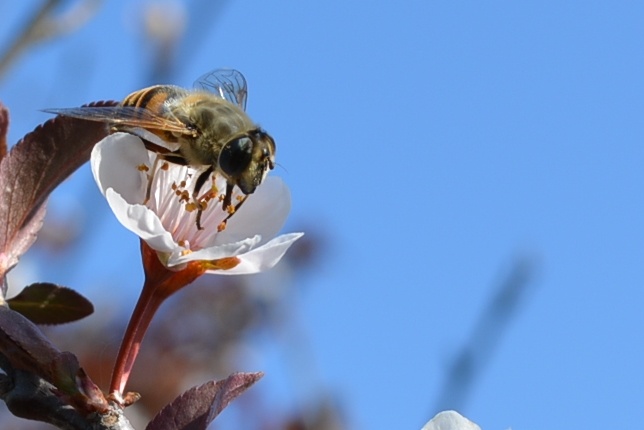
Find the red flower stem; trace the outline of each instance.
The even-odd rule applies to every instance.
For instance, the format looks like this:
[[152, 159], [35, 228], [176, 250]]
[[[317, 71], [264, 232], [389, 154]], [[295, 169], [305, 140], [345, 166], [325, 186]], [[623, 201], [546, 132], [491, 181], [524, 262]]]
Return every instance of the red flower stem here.
[[138, 301], [129, 322], [120, 347], [112, 375], [110, 386], [110, 393], [118, 392], [118, 395], [122, 395], [140, 349], [141, 344], [145, 334], [156, 312], [167, 296], [158, 293], [157, 289], [146, 281]]
[[[141, 239], [141, 249], [142, 259], [145, 275], [145, 281], [142, 291], [126, 329], [113, 370], [109, 394], [115, 394], [115, 398], [121, 398], [130, 375], [136, 358], [140, 349], [143, 338], [156, 312], [165, 299], [180, 289], [191, 283], [205, 272], [210, 267], [199, 262], [189, 262], [181, 270], [169, 270], [159, 259], [159, 255]], [[221, 259], [229, 264], [228, 259]]]

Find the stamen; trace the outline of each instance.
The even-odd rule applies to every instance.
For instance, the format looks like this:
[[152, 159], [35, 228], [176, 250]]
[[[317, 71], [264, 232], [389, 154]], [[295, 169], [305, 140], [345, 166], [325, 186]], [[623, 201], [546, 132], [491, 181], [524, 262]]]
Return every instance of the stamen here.
[[[211, 174], [202, 190], [202, 194], [197, 196], [194, 192], [194, 181], [199, 176], [186, 168], [171, 163], [158, 156], [152, 168], [148, 168], [142, 164], [139, 169], [148, 173], [149, 181], [163, 181], [166, 176], [165, 171], [171, 172], [165, 190], [155, 199], [157, 208], [160, 212], [169, 211], [172, 206], [177, 207], [177, 202], [180, 212], [175, 210], [162, 222], [167, 223], [166, 227], [174, 237], [188, 237], [195, 234], [194, 229], [196, 225], [197, 231], [206, 230], [202, 233], [197, 232], [195, 237], [198, 243], [204, 238], [223, 231], [227, 228], [228, 221], [239, 209], [247, 196], [233, 191], [229, 183], [225, 188], [225, 192], [216, 184], [217, 174]], [[195, 245], [183, 240], [178, 244], [186, 250]], [[182, 173], [173, 176], [175, 166]], [[186, 223], [187, 217], [196, 224]], [[234, 204], [229, 203], [232, 197]], [[196, 219], [192, 217], [196, 211]], [[153, 185], [149, 182], [148, 189]], [[215, 225], [215, 229], [209, 226]], [[202, 217], [204, 222], [202, 227]]]
[[209, 201], [213, 199], [218, 195], [210, 189], [209, 191], [207, 191], [201, 196], [196, 199], [198, 200], [202, 200]]
[[148, 166], [144, 164], [141, 164], [137, 166], [137, 169], [142, 172], [147, 172], [149, 171], [149, 167]]

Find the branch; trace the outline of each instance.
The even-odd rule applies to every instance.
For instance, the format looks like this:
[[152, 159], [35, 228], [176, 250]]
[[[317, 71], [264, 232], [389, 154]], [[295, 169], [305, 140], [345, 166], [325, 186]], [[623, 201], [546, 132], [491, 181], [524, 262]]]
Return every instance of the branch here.
[[491, 301], [483, 311], [468, 341], [450, 364], [447, 372], [447, 376], [439, 395], [435, 411], [441, 411], [449, 409], [462, 409], [474, 382], [495, 351], [504, 332], [509, 326], [530, 289], [535, 273], [535, 265], [533, 261], [523, 258], [515, 262], [508, 275], [499, 286]]
[[32, 373], [16, 369], [12, 366], [4, 355], [0, 354], [0, 367], [5, 371], [7, 375], [0, 375], [0, 398], [4, 400], [12, 414], [19, 417], [48, 423], [64, 430], [134, 430], [120, 408], [114, 407], [106, 414], [93, 414], [85, 418], [71, 406], [65, 403], [61, 397], [57, 395], [57, 389], [50, 383]]
[[0, 55], [0, 78], [4, 75], [12, 63], [25, 51], [33, 45], [41, 41], [59, 36], [73, 31], [85, 24], [96, 12], [102, 0], [82, 0], [77, 3], [69, 10], [64, 14], [57, 17], [53, 16], [53, 10], [62, 2], [59, 0], [47, 0], [40, 7], [30, 18], [20, 33], [5, 52]]

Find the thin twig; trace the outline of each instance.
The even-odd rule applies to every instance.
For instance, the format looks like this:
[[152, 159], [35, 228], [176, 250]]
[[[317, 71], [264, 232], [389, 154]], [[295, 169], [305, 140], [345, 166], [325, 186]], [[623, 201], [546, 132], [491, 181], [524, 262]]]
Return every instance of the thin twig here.
[[505, 331], [509, 326], [526, 296], [534, 278], [534, 263], [530, 260], [524, 258], [517, 261], [513, 266], [509, 274], [499, 287], [488, 306], [484, 309], [468, 341], [450, 364], [447, 373], [446, 379], [438, 397], [434, 412], [452, 409], [458, 410], [462, 409], [476, 379], [495, 351]]
[[69, 33], [79, 28], [94, 16], [100, 5], [103, 0], [82, 0], [77, 3], [64, 14], [57, 16], [53, 16], [53, 11], [61, 2], [61, 0], [47, 0], [40, 7], [28, 20], [21, 31], [3, 54], [0, 54], [0, 79], [7, 72], [13, 62], [17, 60], [19, 56], [31, 46], [44, 40], [53, 38], [63, 34]]

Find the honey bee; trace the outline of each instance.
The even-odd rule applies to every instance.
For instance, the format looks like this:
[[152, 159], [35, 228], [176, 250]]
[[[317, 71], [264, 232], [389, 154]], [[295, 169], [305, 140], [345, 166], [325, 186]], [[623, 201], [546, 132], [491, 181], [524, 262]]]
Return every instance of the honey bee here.
[[[180, 165], [187, 165], [201, 170], [195, 182], [193, 193], [195, 199], [211, 174], [220, 174], [226, 179], [226, 188], [221, 207], [231, 214], [242, 205], [244, 197], [234, 208], [231, 203], [233, 190], [236, 185], [246, 196], [253, 193], [275, 164], [276, 145], [272, 137], [252, 121], [246, 113], [247, 85], [245, 78], [239, 71], [232, 69], [217, 69], [197, 79], [194, 91], [171, 85], [156, 85], [133, 92], [117, 106], [49, 109], [43, 111], [70, 117], [103, 122], [109, 125], [110, 132], [125, 131], [141, 137], [147, 149], [158, 154], [161, 159]], [[201, 229], [200, 221], [202, 209], [200, 205], [197, 217], [197, 227]], [[151, 179], [145, 199], [149, 198]]]

